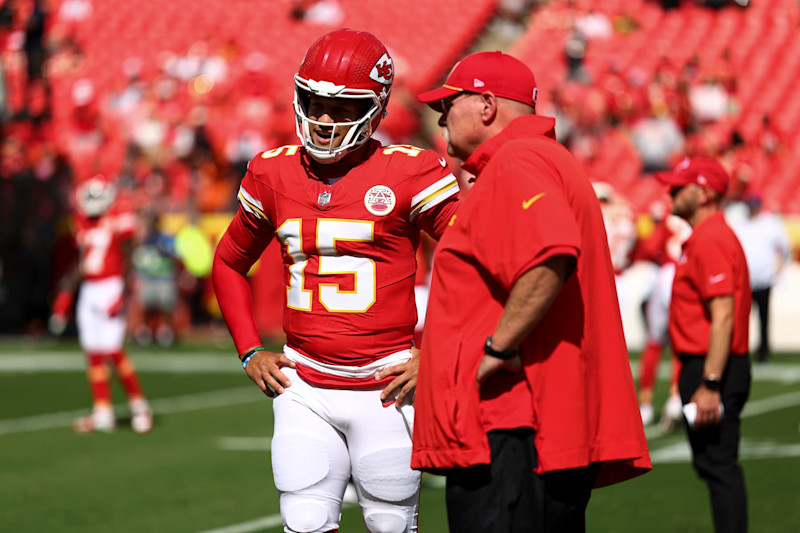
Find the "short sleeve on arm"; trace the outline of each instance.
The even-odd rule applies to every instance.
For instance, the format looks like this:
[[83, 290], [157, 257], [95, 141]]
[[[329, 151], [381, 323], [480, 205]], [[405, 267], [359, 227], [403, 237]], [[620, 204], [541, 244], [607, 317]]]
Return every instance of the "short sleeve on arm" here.
[[504, 153], [500, 150], [483, 173], [491, 180], [475, 212], [475, 219], [471, 220], [473, 244], [479, 260], [507, 290], [522, 274], [556, 255], [578, 256], [581, 246], [579, 227], [565, 196], [560, 176], [540, 158], [532, 154], [517, 158], [513, 157], [503, 158], [495, 166], [494, 161]]
[[734, 294], [734, 276], [732, 260], [717, 240], [711, 239], [705, 239], [704, 241], [697, 243], [697, 251], [695, 255], [695, 283], [703, 299], [707, 300], [719, 296], [730, 295]]
[[459, 190], [457, 180], [447, 165], [445, 159], [432, 150], [425, 150], [419, 156], [420, 164], [412, 181], [413, 185], [410, 213], [410, 220], [418, 227], [436, 239], [440, 238], [456, 209]]

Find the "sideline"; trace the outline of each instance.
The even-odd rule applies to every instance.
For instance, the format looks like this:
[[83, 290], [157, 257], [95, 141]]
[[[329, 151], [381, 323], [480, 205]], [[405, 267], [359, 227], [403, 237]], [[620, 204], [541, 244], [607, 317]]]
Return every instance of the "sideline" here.
[[[198, 352], [182, 355], [177, 355], [166, 352], [157, 352], [144, 354], [129, 354], [139, 372], [160, 373], [241, 373], [241, 368], [236, 363], [232, 356], [213, 352]], [[43, 350], [26, 354], [0, 354], [0, 373], [38, 373], [47, 372], [70, 373], [86, 373], [86, 363], [84, 355], [79, 352], [75, 353], [67, 353]]]
[[[158, 373], [207, 374], [224, 373], [229, 374], [240, 373], [239, 365], [232, 361], [232, 356], [215, 352], [195, 352], [191, 354], [177, 355], [166, 351], [130, 355], [139, 373]], [[84, 356], [79, 353], [67, 353], [47, 350], [37, 352], [8, 354], [0, 353], [0, 374], [9, 373], [27, 374], [47, 372], [58, 373], [86, 373], [86, 364]], [[779, 362], [771, 362], [765, 365], [753, 365], [752, 372], [754, 381], [772, 381], [787, 384], [800, 382], [800, 364]], [[667, 360], [660, 363], [657, 370], [657, 377], [662, 380], [669, 380], [672, 372], [671, 363]], [[631, 362], [632, 375], [637, 376], [640, 361], [635, 360]]]
[[[149, 400], [155, 416], [231, 406], [260, 401], [264, 398], [262, 393], [250, 385], [207, 392]], [[0, 436], [5, 435], [56, 428], [70, 427], [73, 419], [86, 414], [88, 409], [53, 413], [17, 418], [0, 420]], [[114, 404], [114, 409], [121, 412], [126, 412], [128, 408], [126, 403]]]

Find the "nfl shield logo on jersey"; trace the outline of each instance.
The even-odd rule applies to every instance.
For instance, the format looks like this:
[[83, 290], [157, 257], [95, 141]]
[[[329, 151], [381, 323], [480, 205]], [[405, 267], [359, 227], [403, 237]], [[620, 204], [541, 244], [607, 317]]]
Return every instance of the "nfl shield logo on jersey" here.
[[319, 194], [318, 198], [318, 202], [320, 206], [325, 206], [329, 204], [331, 197], [331, 193], [329, 192], [323, 192]]
[[368, 190], [364, 198], [364, 203], [367, 210], [374, 215], [379, 216], [384, 216], [389, 214], [393, 209], [396, 203], [396, 195], [390, 188], [382, 185], [376, 185]]

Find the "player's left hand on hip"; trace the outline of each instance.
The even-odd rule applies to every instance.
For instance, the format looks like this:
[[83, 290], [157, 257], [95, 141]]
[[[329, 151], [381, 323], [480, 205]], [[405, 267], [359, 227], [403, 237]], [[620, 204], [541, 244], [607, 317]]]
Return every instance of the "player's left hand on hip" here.
[[506, 360], [489, 355], [484, 355], [480, 363], [477, 374], [477, 382], [479, 386], [492, 375], [501, 369], [511, 372], [522, 372], [522, 362], [520, 356], [518, 355]]
[[393, 399], [399, 406], [405, 403], [411, 403], [416, 385], [420, 350], [415, 347], [411, 347], [411, 359], [403, 363], [389, 367], [376, 374], [376, 380], [381, 380], [392, 375], [399, 375], [395, 379], [386, 386], [381, 393], [380, 397], [382, 402], [385, 406], [391, 405]]

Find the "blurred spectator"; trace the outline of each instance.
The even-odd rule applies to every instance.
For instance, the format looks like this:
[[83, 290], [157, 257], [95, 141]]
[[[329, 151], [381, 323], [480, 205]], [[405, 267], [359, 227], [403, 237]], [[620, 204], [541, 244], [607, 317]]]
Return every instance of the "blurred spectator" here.
[[790, 260], [791, 249], [788, 236], [779, 217], [763, 209], [763, 200], [759, 195], [751, 194], [744, 198], [749, 210], [747, 218], [732, 226], [740, 241], [746, 257], [753, 299], [758, 308], [760, 331], [760, 341], [755, 361], [762, 363], [769, 361], [771, 353], [769, 338], [770, 298], [772, 287], [779, 282], [781, 271]]
[[577, 17], [575, 23], [575, 29], [588, 40], [597, 39], [604, 39], [610, 37], [613, 32], [613, 28], [611, 22], [605, 14], [590, 9], [588, 12]]
[[68, 22], [81, 22], [86, 20], [92, 15], [93, 9], [92, 0], [63, 0], [58, 11], [58, 18], [63, 21]]
[[45, 36], [48, 14], [42, 0], [33, 0], [30, 10], [25, 23], [24, 36], [24, 51], [27, 63], [27, 74], [26, 97], [24, 113], [28, 114], [30, 110], [33, 88], [39, 85], [48, 85], [45, 77], [43, 68], [47, 55], [47, 51], [45, 43]]
[[671, 168], [674, 162], [683, 152], [685, 144], [684, 137], [678, 125], [672, 117], [663, 114], [659, 116], [653, 115], [639, 120], [633, 127], [631, 131], [631, 138], [643, 163], [645, 172], [652, 172]]
[[567, 80], [583, 83], [590, 83], [591, 79], [584, 64], [586, 52], [587, 44], [586, 38], [578, 31], [574, 31], [567, 40], [564, 46], [564, 52], [568, 68]]
[[345, 16], [344, 10], [338, 0], [293, 0], [290, 12], [291, 18], [311, 24], [335, 27], [339, 26], [343, 23]]

